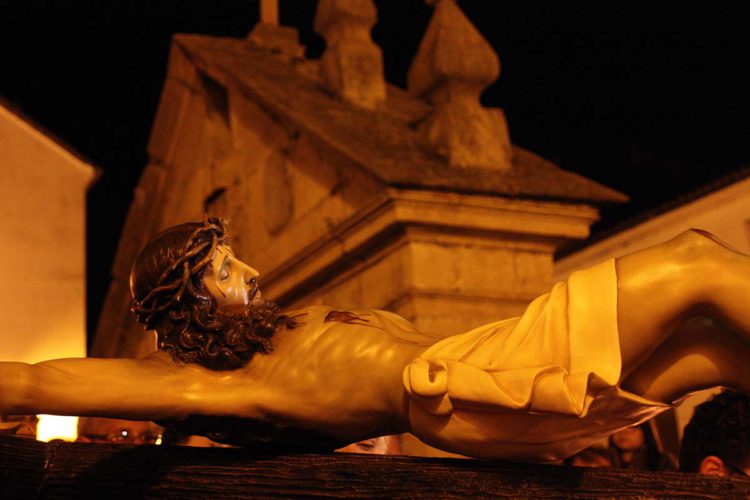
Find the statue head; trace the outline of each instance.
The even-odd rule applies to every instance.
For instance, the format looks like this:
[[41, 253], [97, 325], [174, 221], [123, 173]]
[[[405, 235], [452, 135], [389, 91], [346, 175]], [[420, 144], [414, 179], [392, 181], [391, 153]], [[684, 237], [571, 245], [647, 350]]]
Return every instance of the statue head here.
[[133, 301], [132, 311], [144, 326], [157, 332], [159, 348], [168, 352], [176, 359], [200, 364], [212, 369], [235, 369], [247, 363], [256, 352], [267, 353], [271, 351], [271, 338], [280, 325], [292, 326], [274, 303], [260, 297], [256, 271], [235, 257], [231, 249], [224, 221], [216, 218], [208, 218], [202, 223], [187, 223], [171, 227], [155, 236], [140, 252], [133, 265], [130, 276], [130, 284]]

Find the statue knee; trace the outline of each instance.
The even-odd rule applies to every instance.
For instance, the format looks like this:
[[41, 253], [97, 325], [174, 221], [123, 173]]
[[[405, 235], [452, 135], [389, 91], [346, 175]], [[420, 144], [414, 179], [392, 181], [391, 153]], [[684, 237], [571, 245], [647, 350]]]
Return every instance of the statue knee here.
[[689, 266], [689, 268], [697, 267], [697, 271], [701, 272], [704, 266], [709, 268], [723, 256], [727, 247], [717, 238], [712, 234], [706, 231], [698, 229], [690, 229], [683, 232], [667, 243], [671, 250], [671, 255], [679, 262]]

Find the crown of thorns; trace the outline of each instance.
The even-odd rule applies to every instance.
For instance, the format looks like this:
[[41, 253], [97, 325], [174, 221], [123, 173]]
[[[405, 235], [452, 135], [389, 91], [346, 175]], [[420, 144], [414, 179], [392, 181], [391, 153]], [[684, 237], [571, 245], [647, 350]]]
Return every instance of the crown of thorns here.
[[184, 249], [184, 253], [162, 272], [154, 288], [142, 299], [133, 301], [132, 311], [148, 328], [152, 328], [157, 317], [163, 312], [176, 303], [180, 302], [186, 290], [192, 287], [190, 277], [203, 270], [211, 261], [218, 246], [227, 242], [228, 238], [225, 221], [218, 218], [206, 218], [201, 226], [195, 229], [186, 242]]

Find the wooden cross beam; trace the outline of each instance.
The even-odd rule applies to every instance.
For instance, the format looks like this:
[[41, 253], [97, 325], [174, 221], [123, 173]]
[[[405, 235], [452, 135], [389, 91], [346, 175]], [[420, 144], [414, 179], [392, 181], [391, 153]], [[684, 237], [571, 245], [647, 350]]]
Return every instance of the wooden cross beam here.
[[172, 446], [146, 446], [75, 443], [43, 443], [19, 437], [0, 436], [0, 498], [121, 497], [125, 498], [326, 497], [406, 497], [443, 498], [447, 497], [600, 498], [659, 498], [746, 498], [750, 496], [750, 481], [743, 479], [717, 479], [696, 474], [638, 472], [619, 469], [594, 469], [547, 465], [519, 464], [503, 461], [447, 459], [343, 454], [262, 456], [245, 449], [199, 448]]

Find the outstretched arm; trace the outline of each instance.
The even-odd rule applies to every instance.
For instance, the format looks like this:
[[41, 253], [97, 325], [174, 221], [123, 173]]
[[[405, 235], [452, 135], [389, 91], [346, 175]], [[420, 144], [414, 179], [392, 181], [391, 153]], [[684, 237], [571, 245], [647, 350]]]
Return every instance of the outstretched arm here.
[[236, 372], [214, 372], [196, 365], [176, 365], [163, 352], [141, 359], [97, 359], [93, 358], [52, 360], [33, 365], [22, 363], [0, 363], [0, 414], [34, 414], [38, 413], [87, 416], [98, 416], [139, 420], [177, 419], [191, 415], [212, 414], [252, 416], [255, 412], [249, 399], [252, 392], [245, 386], [246, 392], [238, 390], [240, 384]]

